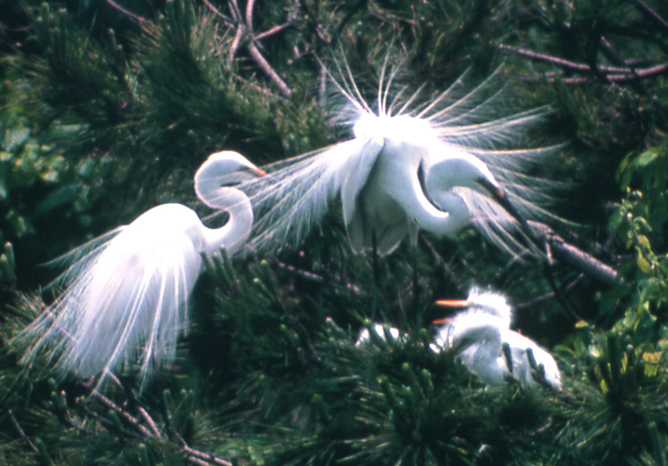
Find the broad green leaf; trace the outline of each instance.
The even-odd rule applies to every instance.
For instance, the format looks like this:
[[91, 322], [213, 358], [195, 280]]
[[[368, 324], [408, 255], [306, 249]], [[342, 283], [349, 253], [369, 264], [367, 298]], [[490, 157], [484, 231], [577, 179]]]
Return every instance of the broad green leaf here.
[[649, 273], [651, 269], [651, 267], [649, 263], [644, 257], [639, 255], [637, 258], [637, 265], [640, 270], [645, 273]]
[[646, 166], [655, 160], [658, 156], [657, 150], [653, 148], [651, 149], [646, 151], [640, 155], [637, 159], [637, 165], [641, 167], [645, 167]]

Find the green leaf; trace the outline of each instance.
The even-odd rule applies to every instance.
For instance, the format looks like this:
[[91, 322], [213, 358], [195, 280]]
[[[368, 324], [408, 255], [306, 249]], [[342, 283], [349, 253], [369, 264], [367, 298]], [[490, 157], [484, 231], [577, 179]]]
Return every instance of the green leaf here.
[[623, 214], [621, 210], [622, 209], [616, 209], [611, 215], [609, 220], [608, 227], [610, 231], [616, 231], [620, 224], [623, 218]]
[[641, 271], [645, 273], [649, 273], [651, 269], [650, 263], [642, 256], [640, 254], [637, 258], [636, 264]]
[[642, 235], [639, 235], [637, 239], [639, 244], [648, 250], [651, 249], [649, 240], [646, 236]]
[[636, 158], [638, 167], [644, 167], [653, 162], [659, 156], [655, 148], [646, 151]]

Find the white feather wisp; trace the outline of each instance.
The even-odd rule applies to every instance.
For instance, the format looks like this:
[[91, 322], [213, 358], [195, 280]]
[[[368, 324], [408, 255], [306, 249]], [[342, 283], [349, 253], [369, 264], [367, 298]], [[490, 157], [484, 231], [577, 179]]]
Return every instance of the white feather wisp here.
[[[531, 136], [545, 124], [550, 109], [543, 107], [515, 113], [509, 103], [512, 99], [507, 72], [501, 67], [475, 87], [468, 86], [472, 72], [466, 72], [443, 92], [426, 96], [422, 88], [411, 94], [396, 82], [402, 65], [389, 69], [389, 57], [380, 73], [376, 102], [368, 103], [352, 77], [352, 73], [345, 61], [335, 62], [335, 71], [329, 73], [334, 90], [332, 120], [335, 124], [350, 128], [353, 138], [321, 149], [262, 167], [269, 175], [238, 186], [251, 198], [256, 219], [250, 245], [256, 251], [281, 249], [286, 244], [297, 245], [323, 217], [331, 201], [342, 195], [342, 186], [362, 164], [374, 162], [365, 160], [369, 126], [376, 132], [376, 138], [398, 137], [388, 128], [401, 128], [408, 121], [428, 139], [436, 141], [444, 151], [459, 151], [471, 154], [485, 163], [519, 213], [529, 220], [550, 222], [562, 220], [549, 212], [556, 194], [565, 186], [561, 183], [532, 176], [532, 170], [561, 149], [564, 145], [530, 146]], [[473, 226], [495, 245], [514, 255], [527, 249], [518, 223], [504, 208], [480, 192], [463, 187], [456, 187], [452, 189], [467, 206]]]
[[14, 338], [17, 344], [28, 348], [20, 362], [29, 367], [38, 357], [44, 357], [48, 365], [61, 375], [72, 374], [87, 378], [98, 375], [97, 387], [112, 374], [119, 374], [138, 366], [140, 389], [144, 386], [150, 374], [157, 368], [170, 364], [175, 359], [178, 336], [188, 328], [188, 300], [203, 266], [202, 254], [216, 254], [224, 247], [232, 254], [242, 247], [250, 234], [253, 220], [252, 207], [246, 195], [230, 186], [249, 176], [263, 176], [264, 173], [239, 154], [227, 151], [211, 155], [198, 170], [195, 179], [195, 192], [206, 206], [229, 213], [229, 218], [223, 226], [211, 229], [203, 225], [194, 210], [180, 204], [164, 204], [150, 209], [128, 225], [117, 228], [57, 259], [52, 263], [68, 268], [50, 286], [63, 292], [38, 318]]
[[32, 344], [22, 359], [22, 363], [28, 365], [39, 355], [45, 356], [55, 372], [63, 375], [73, 373], [85, 378], [101, 374], [98, 385], [111, 373], [119, 374], [135, 366], [140, 366], [140, 387], [144, 385], [151, 371], [174, 360], [178, 335], [185, 329], [187, 320], [187, 300], [201, 269], [201, 256], [183, 229], [175, 228], [175, 219], [198, 221], [194, 212], [179, 204], [167, 204], [151, 210], [129, 225], [121, 228], [71, 252], [58, 262], [72, 262], [68, 268], [50, 287], [65, 289], [52, 304], [17, 337]]

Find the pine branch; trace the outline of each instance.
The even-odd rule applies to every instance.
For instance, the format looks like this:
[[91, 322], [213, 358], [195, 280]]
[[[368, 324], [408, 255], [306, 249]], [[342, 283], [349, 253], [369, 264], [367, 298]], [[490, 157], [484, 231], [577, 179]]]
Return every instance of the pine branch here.
[[[148, 438], [152, 438], [165, 439], [156, 423], [144, 407], [137, 408], [143, 420], [149, 425], [150, 430], [145, 427], [137, 418], [102, 394], [95, 389], [89, 393], [92, 398], [113, 411], [118, 414], [121, 419], [143, 437]], [[182, 437], [172, 430], [172, 434], [176, 436], [179, 442], [181, 450], [187, 455], [187, 460], [197, 464], [211, 464], [225, 466], [232, 466], [232, 463], [217, 457], [211, 454], [205, 453], [190, 447]], [[100, 420], [109, 427], [114, 426], [113, 422], [89, 410], [88, 414], [93, 415]]]
[[[596, 67], [595, 73], [602, 73], [602, 77], [608, 81], [613, 82], [625, 82], [634, 81], [668, 72], [668, 63], [642, 69], [623, 67]], [[594, 71], [590, 65], [582, 64], [535, 52], [501, 44], [499, 48], [531, 59], [537, 61], [542, 61], [554, 64], [566, 69], [583, 72], [590, 72]], [[525, 77], [524, 80], [545, 80], [548, 82], [555, 82], [556, 76], [560, 76], [563, 72], [550, 72], [541, 74], [539, 77]], [[580, 78], [561, 78], [560, 82], [571, 84], [581, 84], [591, 81], [591, 78], [582, 77]]]
[[[542, 61], [554, 64], [566, 69], [577, 71], [581, 71], [590, 72], [592, 69], [590, 65], [582, 64], [563, 59], [540, 53], [518, 48], [511, 46], [500, 44], [498, 49], [509, 51], [521, 56], [529, 58], [535, 61]], [[598, 70], [607, 73], [633, 73], [634, 70], [630, 68], [606, 67], [598, 67]]]

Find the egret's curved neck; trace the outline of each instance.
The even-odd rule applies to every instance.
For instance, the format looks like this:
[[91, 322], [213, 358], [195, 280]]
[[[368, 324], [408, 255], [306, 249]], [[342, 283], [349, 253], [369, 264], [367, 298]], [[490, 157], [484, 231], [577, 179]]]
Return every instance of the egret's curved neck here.
[[205, 250], [207, 254], [212, 254], [219, 251], [223, 246], [230, 254], [240, 249], [250, 235], [253, 223], [253, 213], [251, 203], [249, 199], [244, 193], [237, 189], [228, 187], [218, 189], [217, 196], [214, 200], [201, 198], [209, 207], [229, 213], [229, 218], [225, 225], [219, 228], [211, 229], [205, 227], [204, 231], [205, 245]]
[[207, 254], [211, 254], [219, 251], [221, 247], [225, 247], [229, 253], [237, 251], [246, 241], [250, 235], [253, 223], [253, 214], [251, 202], [244, 192], [228, 186], [220, 186], [239, 182], [244, 179], [244, 175], [237, 170], [231, 170], [229, 160], [223, 160], [206, 161], [195, 175], [195, 191], [198, 198], [210, 208], [229, 213], [229, 218], [225, 225], [219, 228], [211, 229], [205, 227], [204, 232], [205, 243], [204, 248]]
[[451, 190], [452, 184], [448, 179], [442, 180], [431, 171], [425, 173], [422, 163], [418, 171], [419, 184], [427, 203], [426, 215], [422, 216], [420, 209], [414, 209], [415, 219], [421, 228], [436, 234], [448, 236], [456, 234], [470, 223], [470, 217], [468, 209], [462, 198]]
[[484, 180], [491, 184], [496, 184], [492, 174], [480, 159], [470, 154], [445, 146], [430, 147], [430, 159], [437, 159], [425, 167], [420, 167], [423, 171], [422, 184], [426, 196], [438, 209], [448, 213], [450, 218], [443, 225], [441, 233], [445, 235], [454, 234], [470, 224], [471, 219], [470, 212], [463, 198], [452, 190], [456, 187], [465, 187], [487, 195], [479, 181]]

